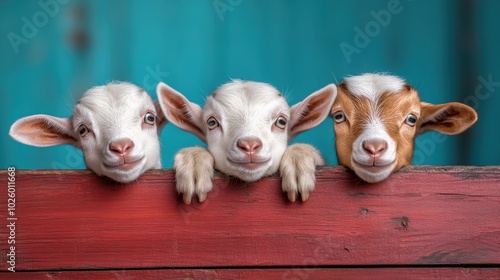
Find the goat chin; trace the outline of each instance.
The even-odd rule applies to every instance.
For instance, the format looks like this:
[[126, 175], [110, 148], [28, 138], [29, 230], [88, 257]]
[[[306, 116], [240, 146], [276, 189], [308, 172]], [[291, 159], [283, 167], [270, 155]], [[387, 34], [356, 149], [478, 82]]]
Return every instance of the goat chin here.
[[353, 162], [352, 165], [355, 173], [363, 180], [369, 183], [375, 183], [380, 182], [384, 180], [391, 175], [396, 165], [395, 163], [383, 166], [366, 166]]
[[252, 162], [246, 163], [238, 163], [233, 161], [227, 160], [226, 162], [221, 169], [216, 166], [216, 168], [222, 171], [226, 174], [237, 178], [243, 181], [248, 182], [253, 182], [258, 180], [265, 176], [272, 175], [278, 171], [279, 164], [274, 163], [272, 160], [268, 160], [261, 162], [256, 163]]

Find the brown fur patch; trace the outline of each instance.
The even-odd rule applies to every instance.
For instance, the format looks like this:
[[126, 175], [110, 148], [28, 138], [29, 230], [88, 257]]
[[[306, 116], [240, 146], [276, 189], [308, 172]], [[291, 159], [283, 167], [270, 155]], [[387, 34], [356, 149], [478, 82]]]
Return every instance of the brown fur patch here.
[[339, 111], [343, 111], [346, 117], [346, 121], [334, 124], [336, 149], [339, 162], [343, 165], [353, 169], [351, 165], [352, 149], [352, 144], [364, 130], [364, 126], [368, 121], [371, 115], [377, 115], [384, 124], [390, 137], [395, 140], [397, 155], [397, 165], [393, 171], [411, 163], [416, 132], [416, 126], [412, 127], [406, 124], [405, 120], [408, 114], [412, 113], [419, 117], [420, 111], [420, 101], [417, 93], [410, 85], [406, 86], [401, 92], [395, 93], [385, 93], [380, 96], [375, 103], [367, 98], [359, 97], [354, 96], [347, 88], [343, 82], [338, 87], [338, 94], [330, 112], [333, 114]]

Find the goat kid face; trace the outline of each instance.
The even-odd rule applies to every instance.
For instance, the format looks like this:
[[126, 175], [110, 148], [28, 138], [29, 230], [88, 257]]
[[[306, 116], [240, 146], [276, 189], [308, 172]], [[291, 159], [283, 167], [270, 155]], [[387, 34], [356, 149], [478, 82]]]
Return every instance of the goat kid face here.
[[402, 167], [411, 164], [414, 146], [414, 140], [417, 135], [428, 130], [432, 130], [447, 134], [454, 134], [462, 132], [473, 124], [477, 118], [477, 113], [471, 108], [461, 103], [451, 103], [436, 105], [420, 102], [417, 91], [398, 77], [374, 74], [364, 74], [364, 75], [347, 78], [343, 83], [339, 84], [337, 97], [332, 107], [331, 112], [334, 122], [337, 155], [341, 164], [350, 168], [362, 179], [370, 183], [380, 182]]
[[290, 118], [290, 109], [285, 100], [278, 91], [272, 88], [256, 84], [246, 90], [233, 84], [223, 86], [208, 98], [203, 110], [202, 119], [206, 120], [204, 124], [208, 149], [214, 157], [216, 164], [216, 168], [222, 170], [227, 174], [249, 182], [257, 180], [264, 176], [277, 172], [281, 157], [285, 150], [288, 142], [287, 123]]
[[25, 144], [36, 146], [50, 146], [62, 144], [71, 144], [82, 150], [87, 167], [99, 175], [105, 176], [122, 183], [126, 183], [136, 180], [144, 171], [155, 168], [161, 168], [158, 134], [164, 123], [162, 115], [158, 116], [154, 103], [146, 92], [134, 85], [127, 83], [115, 83], [104, 86], [94, 87], [85, 93], [75, 106], [73, 116], [67, 119], [63, 119], [45, 115], [35, 115], [18, 120], [12, 127], [10, 133], [13, 138]]
[[187, 100], [184, 96], [164, 84], [158, 85], [158, 95], [165, 115], [167, 119], [181, 128], [195, 134], [207, 143], [208, 149], [215, 159], [215, 167], [226, 174], [240, 179], [247, 182], [255, 181], [263, 177], [277, 172], [283, 154], [287, 146], [288, 141], [298, 133], [313, 127], [326, 118], [337, 88], [332, 84], [313, 94], [300, 103], [290, 108], [280, 92], [268, 84], [235, 80], [220, 87], [208, 97], [203, 109]]

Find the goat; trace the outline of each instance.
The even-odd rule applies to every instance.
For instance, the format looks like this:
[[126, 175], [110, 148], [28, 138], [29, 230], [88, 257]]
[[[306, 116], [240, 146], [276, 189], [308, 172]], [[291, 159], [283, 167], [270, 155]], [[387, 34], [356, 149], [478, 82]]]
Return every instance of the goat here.
[[161, 168], [160, 147], [158, 135], [166, 120], [149, 95], [142, 89], [132, 84], [124, 82], [116, 82], [101, 86], [93, 87], [84, 94], [74, 107], [73, 115], [69, 118], [60, 118], [47, 115], [34, 115], [19, 119], [12, 125], [9, 133], [15, 140], [28, 145], [42, 147], [66, 144], [71, 144], [82, 150], [87, 168], [92, 170], [99, 175], [108, 177], [120, 183], [126, 183], [134, 181], [146, 170], [157, 168]]
[[369, 183], [380, 182], [404, 166], [411, 164], [414, 146], [414, 140], [417, 135], [430, 130], [448, 134], [456, 134], [462, 132], [474, 124], [477, 119], [477, 113], [467, 105], [455, 102], [434, 105], [420, 101], [417, 91], [401, 78], [395, 76], [380, 74], [365, 74], [358, 76], [348, 77], [338, 85], [338, 93], [331, 109], [331, 114], [334, 120], [335, 143], [337, 155], [340, 163], [354, 171], [360, 178]]
[[178, 192], [183, 194], [183, 199], [186, 204], [190, 203], [193, 195], [197, 195], [200, 202], [204, 201], [208, 192], [212, 189], [212, 177], [215, 168], [226, 174], [247, 182], [252, 182], [281, 170], [283, 191], [288, 193], [288, 198], [293, 202], [299, 192], [304, 202], [308, 198], [309, 192], [314, 190], [316, 165], [324, 165], [320, 153], [313, 147], [306, 144], [294, 144], [287, 149], [287, 142], [299, 133], [314, 127], [323, 121], [328, 115], [336, 93], [336, 86], [332, 84], [312, 94], [302, 101], [290, 108], [282, 94], [269, 84], [249, 81], [234, 80], [217, 88], [207, 99], [203, 109], [198, 105], [191, 102], [180, 93], [163, 83], [158, 83], [157, 92], [160, 105], [167, 119], [180, 128], [194, 134], [207, 144], [208, 150], [200, 147], [185, 148], [177, 153], [174, 160], [174, 167], [176, 174], [176, 187]]

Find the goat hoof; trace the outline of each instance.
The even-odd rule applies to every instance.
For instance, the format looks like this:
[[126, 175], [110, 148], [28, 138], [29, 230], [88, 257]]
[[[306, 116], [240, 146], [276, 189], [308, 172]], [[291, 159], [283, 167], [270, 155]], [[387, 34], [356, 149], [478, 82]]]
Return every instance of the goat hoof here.
[[198, 198], [199, 202], [201, 202], [205, 201], [206, 197], [207, 197], [207, 193], [200, 193], [199, 195], [198, 193]]
[[301, 198], [303, 202], [307, 201], [309, 197], [309, 192], [302, 192], [301, 194]]
[[183, 200], [186, 205], [190, 205], [191, 204], [191, 200], [192, 198], [190, 194], [184, 193], [183, 198]]

